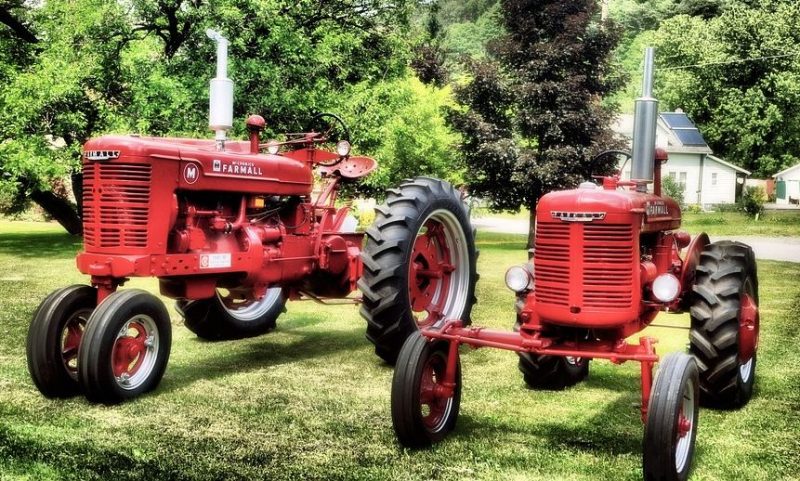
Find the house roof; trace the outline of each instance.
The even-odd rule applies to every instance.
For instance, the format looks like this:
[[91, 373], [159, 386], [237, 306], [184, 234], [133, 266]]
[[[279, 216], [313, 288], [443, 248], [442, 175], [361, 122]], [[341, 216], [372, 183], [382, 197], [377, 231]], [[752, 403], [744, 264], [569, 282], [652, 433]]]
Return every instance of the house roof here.
[[[665, 112], [660, 114], [657, 123], [657, 145], [666, 149], [668, 153], [688, 153], [709, 154], [713, 152], [705, 141], [701, 133], [684, 112]], [[615, 132], [624, 138], [631, 140], [633, 135], [634, 116], [630, 114], [621, 114], [616, 118], [612, 128]]]
[[708, 154], [706, 158], [714, 161], [722, 165], [730, 168], [736, 171], [744, 174], [748, 176], [751, 175], [751, 172], [740, 167], [725, 161], [713, 155]]
[[800, 164], [796, 164], [796, 165], [790, 167], [779, 172], [772, 176], [775, 178], [786, 175], [787, 173], [796, 169], [800, 168]]

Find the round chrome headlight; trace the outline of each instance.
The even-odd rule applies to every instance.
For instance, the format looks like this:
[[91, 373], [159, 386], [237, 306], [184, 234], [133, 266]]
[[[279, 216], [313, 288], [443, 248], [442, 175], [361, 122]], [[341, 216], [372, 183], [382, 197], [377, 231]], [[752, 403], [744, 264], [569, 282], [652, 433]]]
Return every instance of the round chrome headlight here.
[[346, 140], [340, 140], [336, 145], [336, 150], [339, 156], [344, 157], [348, 155], [349, 155], [351, 148], [351, 144]]
[[270, 154], [274, 155], [278, 153], [280, 149], [280, 143], [276, 140], [272, 139], [267, 141], [267, 152]]
[[672, 302], [680, 293], [680, 282], [676, 276], [669, 273], [659, 275], [653, 282], [651, 288], [655, 298], [664, 303]]
[[532, 288], [533, 282], [533, 276], [526, 266], [519, 266], [514, 266], [508, 269], [505, 275], [505, 281], [508, 288], [517, 293], [523, 292]]

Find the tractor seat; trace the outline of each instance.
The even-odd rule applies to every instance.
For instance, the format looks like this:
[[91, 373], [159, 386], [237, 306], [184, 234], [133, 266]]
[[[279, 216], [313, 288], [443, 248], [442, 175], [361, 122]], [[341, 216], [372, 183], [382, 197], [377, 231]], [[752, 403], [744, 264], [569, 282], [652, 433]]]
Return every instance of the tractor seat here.
[[319, 171], [327, 175], [337, 174], [346, 179], [358, 179], [366, 176], [377, 168], [377, 162], [372, 158], [361, 156], [352, 156], [334, 165], [328, 166], [321, 166]]

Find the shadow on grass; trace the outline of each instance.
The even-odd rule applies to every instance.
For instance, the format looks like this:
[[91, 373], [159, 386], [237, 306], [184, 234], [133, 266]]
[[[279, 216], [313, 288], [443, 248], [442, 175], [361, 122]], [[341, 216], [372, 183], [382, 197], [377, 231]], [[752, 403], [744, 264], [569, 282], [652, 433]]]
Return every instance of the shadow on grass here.
[[[521, 424], [509, 422], [499, 422], [491, 416], [478, 416], [464, 415], [459, 417], [458, 426], [454, 435], [469, 433], [474, 436], [484, 436], [488, 439], [500, 439], [512, 433], [524, 437], [538, 436], [546, 439], [550, 450], [580, 451], [605, 454], [630, 454], [637, 455], [642, 452], [642, 430], [638, 409], [632, 406], [631, 397], [623, 395], [603, 406], [602, 412], [579, 424], [572, 422], [556, 423], [548, 420], [548, 413], [540, 413], [538, 420]], [[577, 403], [574, 407], [577, 413], [581, 408]], [[569, 391], [565, 391], [566, 396], [570, 395]], [[518, 453], [524, 457], [526, 453]]]
[[74, 256], [82, 247], [82, 237], [73, 236], [65, 232], [34, 232], [32, 233], [0, 233], [0, 253], [26, 258], [69, 258]]
[[[170, 362], [166, 376], [154, 394], [171, 392], [192, 384], [197, 381], [219, 378], [229, 374], [255, 371], [265, 367], [298, 362], [309, 359], [325, 357], [332, 354], [364, 348], [367, 344], [361, 329], [356, 328], [345, 331], [318, 331], [306, 333], [291, 329], [284, 332], [298, 338], [291, 343], [270, 342], [271, 333], [246, 341], [209, 342], [196, 339], [187, 342], [208, 345], [208, 349], [203, 349], [203, 356], [198, 358], [194, 364]], [[230, 350], [224, 349], [230, 345]]]

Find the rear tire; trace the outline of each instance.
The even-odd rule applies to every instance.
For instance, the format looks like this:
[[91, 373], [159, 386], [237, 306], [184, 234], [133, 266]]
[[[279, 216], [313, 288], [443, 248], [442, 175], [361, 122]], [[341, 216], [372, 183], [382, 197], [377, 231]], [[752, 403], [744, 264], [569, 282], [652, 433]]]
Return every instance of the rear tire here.
[[229, 307], [218, 294], [211, 298], [191, 301], [178, 301], [175, 308], [183, 318], [185, 326], [199, 337], [210, 341], [231, 340], [257, 336], [268, 332], [276, 327], [277, 318], [286, 310], [285, 306], [286, 302], [282, 295], [281, 288], [270, 288], [260, 300], [239, 306], [233, 305]]
[[699, 409], [698, 405], [699, 391], [698, 370], [693, 358], [684, 353], [673, 353], [666, 356], [660, 364], [651, 392], [644, 435], [643, 466], [645, 481], [685, 481], [688, 476], [694, 455]]
[[461, 385], [461, 375], [460, 360], [458, 361], [454, 394], [447, 398], [436, 395], [436, 389], [444, 379], [448, 355], [448, 343], [441, 341], [430, 341], [417, 331], [408, 337], [399, 355], [393, 377], [391, 397], [391, 409], [393, 426], [399, 442], [405, 447], [414, 448], [426, 447], [441, 440], [454, 429], [460, 409]]
[[28, 369], [34, 384], [43, 395], [49, 398], [66, 398], [80, 393], [80, 387], [77, 380], [77, 371], [78, 351], [86, 324], [96, 306], [97, 293], [94, 288], [84, 285], [72, 285], [54, 291], [44, 299], [35, 312], [27, 336], [26, 349]]
[[166, 369], [171, 347], [171, 328], [169, 316], [162, 302], [153, 295], [138, 289], [121, 290], [109, 295], [94, 312], [88, 322], [79, 351], [78, 378], [88, 401], [112, 404], [134, 398], [157, 387]]
[[443, 319], [461, 319], [465, 325], [469, 324], [472, 306], [475, 302], [476, 266], [477, 252], [468, 209], [462, 200], [460, 193], [447, 182], [427, 177], [419, 177], [405, 182], [397, 189], [390, 189], [385, 204], [376, 207], [376, 221], [366, 232], [366, 243], [362, 253], [364, 272], [358, 284], [363, 296], [363, 302], [360, 312], [367, 322], [366, 338], [375, 345], [375, 353], [389, 364], [394, 364], [401, 348], [409, 335], [421, 328], [430, 326]]
[[724, 241], [707, 245], [701, 254], [692, 291], [690, 307], [691, 323], [689, 352], [695, 357], [700, 373], [701, 403], [705, 406], [721, 408], [737, 408], [745, 405], [751, 398], [754, 385], [759, 324], [758, 313], [758, 286], [755, 260], [751, 247], [737, 242]]
[[519, 353], [519, 368], [528, 387], [532, 389], [549, 390], [561, 390], [579, 383], [588, 376], [589, 368], [589, 360], [584, 358], [577, 358], [543, 355], [536, 355], [528, 353]]
[[[539, 355], [528, 353], [518, 352], [519, 359], [518, 367], [527, 386], [532, 389], [543, 390], [561, 390], [579, 383], [588, 376], [590, 359], [585, 358], [563, 357], [544, 355]], [[520, 327], [519, 320], [514, 326], [514, 332], [519, 331]]]

